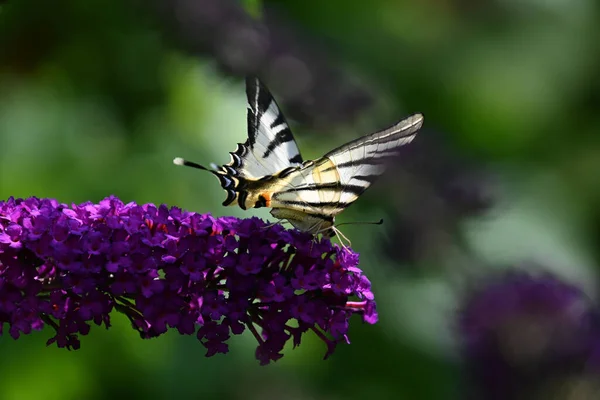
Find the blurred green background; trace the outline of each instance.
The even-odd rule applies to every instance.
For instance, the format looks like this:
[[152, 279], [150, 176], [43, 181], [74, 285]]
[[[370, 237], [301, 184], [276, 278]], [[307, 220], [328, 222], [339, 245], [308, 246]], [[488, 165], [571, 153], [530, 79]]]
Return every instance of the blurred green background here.
[[[461, 282], [491, 270], [534, 260], [537, 269], [550, 270], [596, 294], [600, 234], [600, 7], [595, 0], [375, 0], [248, 1], [239, 4], [255, 17], [274, 7], [278, 26], [294, 34], [275, 38], [279, 49], [291, 48], [292, 59], [306, 75], [285, 73], [276, 51], [262, 55], [264, 63], [244, 65], [253, 53], [243, 53], [248, 40], [232, 50], [224, 38], [244, 21], [236, 17], [234, 1], [0, 1], [0, 197], [56, 197], [61, 202], [97, 201], [113, 193], [125, 201], [171, 204], [215, 215], [268, 216], [265, 210], [246, 211], [221, 207], [225, 195], [211, 175], [189, 169], [179, 169], [170, 162], [177, 155], [206, 164], [229, 161], [227, 156], [247, 135], [243, 72], [253, 71], [265, 78], [277, 99], [305, 76], [323, 71], [343, 71], [348, 81], [338, 87], [358, 87], [372, 98], [370, 105], [334, 113], [344, 99], [326, 83], [339, 76], [322, 72], [316, 96], [281, 101], [305, 159], [322, 155], [337, 145], [421, 111], [425, 116], [425, 127], [414, 147], [422, 151], [417, 166], [438, 165], [438, 154], [417, 145], [434, 130], [450, 160], [470, 160], [466, 173], [484, 171], [491, 201], [483, 212], [451, 215], [457, 198], [429, 195], [423, 189], [457, 178], [443, 164], [434, 174], [408, 171], [413, 179], [399, 179], [395, 171], [370, 190], [337, 221], [385, 220], [384, 227], [346, 226], [345, 231], [372, 281], [381, 321], [375, 326], [363, 325], [357, 317], [349, 331], [352, 344], [340, 346], [330, 360], [322, 361], [326, 348], [309, 334], [298, 349], [288, 349], [282, 361], [260, 368], [254, 357], [255, 340], [247, 334], [233, 340], [228, 356], [204, 357], [205, 349], [194, 337], [182, 337], [175, 332], [144, 342], [117, 313], [108, 332], [95, 326], [78, 352], [44, 346], [50, 332], [38, 332], [15, 341], [6, 335], [0, 338], [0, 399], [461, 399], [462, 376], [453, 327]], [[406, 258], [386, 249], [404, 246], [414, 229], [425, 233], [419, 237], [417, 256]], [[401, 236], [394, 228], [398, 215], [434, 215], [425, 229], [418, 218]], [[427, 208], [430, 204], [449, 204], [442, 216]]]

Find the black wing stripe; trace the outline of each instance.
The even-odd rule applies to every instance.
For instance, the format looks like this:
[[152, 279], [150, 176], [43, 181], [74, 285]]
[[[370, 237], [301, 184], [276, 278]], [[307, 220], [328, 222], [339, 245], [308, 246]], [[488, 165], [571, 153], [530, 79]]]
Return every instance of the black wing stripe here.
[[278, 147], [283, 144], [294, 140], [290, 130], [288, 127], [286, 127], [280, 131], [276, 134], [274, 139], [270, 142], [267, 148], [262, 157], [266, 158]]
[[248, 137], [247, 146], [254, 146], [259, 125], [259, 120], [252, 109], [248, 109], [247, 116]]
[[375, 156], [379, 158], [390, 157], [394, 157], [392, 156], [398, 155], [399, 151], [398, 148], [394, 148], [390, 149], [380, 150], [376, 150], [370, 154], [372, 155], [370, 156]]
[[304, 186], [299, 187], [295, 187], [277, 192], [280, 193], [291, 193], [305, 191], [315, 191], [329, 189], [336, 189], [340, 188], [340, 182], [334, 182], [330, 183], [319, 184], [315, 183]]
[[366, 164], [367, 165], [378, 165], [382, 163], [378, 159], [370, 158], [362, 158], [364, 159], [353, 160], [347, 161], [327, 168], [323, 170], [323, 172], [327, 172], [333, 170], [337, 168], [338, 169], [348, 167], [353, 167]]
[[380, 175], [376, 174], [372, 174], [374, 175], [356, 175], [352, 176], [352, 179], [354, 179], [366, 182], [370, 184], [371, 184], [376, 180], [378, 179]]
[[[291, 174], [299, 169], [299, 167], [289, 167], [276, 174], [276, 177], [280, 178], [284, 178]], [[299, 154], [298, 157], [300, 157], [301, 158]], [[292, 161], [291, 159], [290, 161]]]
[[350, 184], [346, 184], [342, 186], [342, 192], [351, 193], [357, 196], [363, 193], [366, 189], [366, 187], [361, 185]]
[[314, 213], [306, 213], [306, 215], [312, 217], [324, 220], [324, 221], [333, 222], [334, 218], [330, 215]]
[[272, 96], [266, 87], [256, 78], [246, 77], [246, 90], [247, 100], [250, 107], [248, 114], [248, 131], [249, 143], [252, 148], [256, 140], [256, 136], [259, 129], [261, 119], [268, 108], [272, 100]]
[[261, 119], [263, 115], [269, 108], [274, 100], [271, 94], [267, 88], [256, 77], [255, 79], [256, 83], [255, 87], [259, 87], [259, 93], [255, 96], [257, 100], [257, 116]]
[[278, 114], [273, 122], [271, 123], [270, 128], [273, 129], [280, 125], [283, 125], [287, 127], [287, 124], [284, 117], [282, 112], [279, 111]]
[[302, 161], [303, 161], [301, 156], [298, 152], [298, 154], [288, 160], [292, 163], [302, 163]]
[[321, 208], [345, 208], [352, 203], [345, 203], [334, 201], [336, 202], [311, 202], [295, 200], [282, 200], [281, 203], [288, 206], [305, 206], [307, 205], [312, 207]]

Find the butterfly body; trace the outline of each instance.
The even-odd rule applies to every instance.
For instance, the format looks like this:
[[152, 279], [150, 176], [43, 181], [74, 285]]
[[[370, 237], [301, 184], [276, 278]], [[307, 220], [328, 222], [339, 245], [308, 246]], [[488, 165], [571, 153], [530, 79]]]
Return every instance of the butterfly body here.
[[321, 233], [325, 236], [335, 236], [335, 217], [358, 198], [385, 170], [384, 161], [398, 154], [398, 149], [413, 140], [424, 119], [420, 114], [416, 114], [386, 129], [364, 136], [337, 148], [315, 160], [303, 161], [295, 141], [283, 115], [269, 92], [258, 80], [249, 78], [246, 82], [246, 90], [248, 101], [248, 139], [233, 152], [229, 163], [212, 169], [178, 158], [173, 161], [179, 165], [185, 165], [206, 170], [216, 175], [228, 196], [222, 205], [228, 206], [237, 204], [243, 209], [267, 207], [272, 208], [271, 213], [275, 218], [286, 220], [298, 229], [315, 234]]

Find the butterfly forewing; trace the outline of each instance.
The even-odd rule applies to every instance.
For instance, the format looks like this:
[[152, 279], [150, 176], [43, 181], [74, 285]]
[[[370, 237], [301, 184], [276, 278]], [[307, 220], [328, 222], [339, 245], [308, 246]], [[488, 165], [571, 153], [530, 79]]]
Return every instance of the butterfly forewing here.
[[272, 207], [288, 208], [313, 215], [333, 217], [341, 212], [353, 202], [384, 172], [386, 159], [399, 153], [400, 147], [412, 141], [422, 124], [422, 115], [414, 115], [387, 129], [365, 136], [340, 147], [330, 152], [318, 160], [305, 163], [301, 168], [288, 174], [280, 189], [273, 195]]
[[232, 161], [230, 165], [235, 168], [241, 177], [256, 179], [275, 174], [289, 167], [300, 166], [302, 162], [302, 158], [292, 134], [283, 114], [267, 88], [256, 78], [246, 78], [246, 92], [248, 103], [247, 117], [248, 123], [248, 139], [245, 144], [240, 144], [236, 152], [232, 153]]
[[358, 198], [385, 170], [385, 162], [390, 158], [398, 155], [401, 147], [411, 142], [422, 125], [423, 119], [422, 115], [416, 114], [388, 128], [352, 141], [328, 153], [324, 157], [330, 159], [337, 169], [340, 179], [341, 194], [340, 203], [342, 207], [346, 207]]

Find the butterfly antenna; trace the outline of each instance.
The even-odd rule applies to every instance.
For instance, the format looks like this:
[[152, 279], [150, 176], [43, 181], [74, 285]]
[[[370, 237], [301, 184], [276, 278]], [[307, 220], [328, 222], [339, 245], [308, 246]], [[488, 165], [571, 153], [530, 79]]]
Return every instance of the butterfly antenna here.
[[173, 159], [173, 163], [176, 165], [183, 166], [192, 167], [198, 169], [205, 170], [211, 172], [213, 172], [211, 170], [197, 163], [183, 159], [183, 158], [178, 157]]
[[380, 220], [376, 222], [372, 221], [365, 221], [351, 222], [347, 222], [341, 223], [334, 225], [337, 227], [344, 225], [359, 225], [363, 224], [370, 225], [382, 225], [383, 223], [383, 219], [380, 219]]

